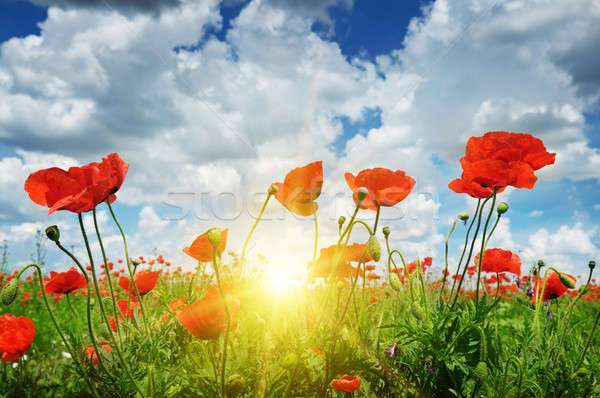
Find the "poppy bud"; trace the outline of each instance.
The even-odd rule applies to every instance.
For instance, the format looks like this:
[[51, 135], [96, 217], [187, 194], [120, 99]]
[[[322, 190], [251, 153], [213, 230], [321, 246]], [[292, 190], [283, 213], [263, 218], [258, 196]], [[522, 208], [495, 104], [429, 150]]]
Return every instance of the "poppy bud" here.
[[337, 284], [337, 288], [341, 290], [342, 289], [345, 287], [345, 283], [342, 281], [338, 281]]
[[497, 209], [498, 214], [503, 214], [507, 212], [509, 208], [509, 206], [506, 202], [502, 202], [498, 204]]
[[589, 261], [588, 265], [590, 270], [593, 270], [595, 268], [596, 264], [596, 262], [594, 261]]
[[466, 222], [469, 218], [469, 214], [466, 212], [462, 212], [458, 214], [457, 217], [459, 219], [462, 221]]
[[363, 201], [368, 195], [368, 189], [365, 187], [359, 187], [357, 191], [357, 199], [359, 203]]
[[391, 273], [389, 279], [389, 283], [393, 290], [398, 291], [400, 291], [402, 285], [399, 276], [395, 273]]
[[55, 242], [59, 242], [60, 234], [58, 227], [55, 225], [46, 228], [45, 232], [47, 237], [52, 241]]
[[276, 186], [273, 184], [271, 184], [268, 189], [267, 193], [270, 195], [272, 195], [276, 194], [278, 190]]
[[130, 263], [135, 267], [136, 267], [141, 264], [141, 260], [135, 259], [134, 258], [130, 258]]
[[383, 227], [383, 233], [386, 238], [390, 235], [390, 231], [391, 232], [389, 227], [387, 226], [385, 227]]
[[14, 302], [18, 294], [19, 282], [18, 278], [14, 278], [9, 281], [0, 293], [0, 297], [3, 304], [7, 306]]
[[540, 261], [539, 259], [537, 263], [538, 267], [542, 268], [541, 267], [545, 266], [545, 265], [544, 261], [540, 259]]
[[488, 368], [485, 362], [481, 361], [476, 366], [473, 370], [475, 377], [481, 381], [485, 380], [487, 378], [489, 371], [488, 373]]
[[368, 254], [372, 257], [374, 261], [379, 261], [381, 257], [381, 248], [379, 243], [375, 235], [371, 235], [367, 243], [367, 248]]
[[566, 288], [570, 289], [574, 289], [575, 287], [575, 281], [565, 274], [563, 273], [558, 273], [558, 276], [560, 281]]
[[226, 395], [228, 397], [236, 397], [242, 393], [245, 387], [245, 379], [241, 375], [237, 374], [232, 374], [227, 378], [225, 383]]
[[340, 216], [338, 219], [338, 225], [341, 226], [345, 223], [346, 218], [344, 216]]
[[212, 228], [208, 230], [207, 235], [208, 240], [214, 248], [218, 248], [220, 244], [221, 238], [221, 230], [218, 228]]
[[413, 303], [410, 307], [410, 310], [414, 317], [421, 321], [423, 318], [423, 312], [421, 308], [421, 307], [416, 304]]

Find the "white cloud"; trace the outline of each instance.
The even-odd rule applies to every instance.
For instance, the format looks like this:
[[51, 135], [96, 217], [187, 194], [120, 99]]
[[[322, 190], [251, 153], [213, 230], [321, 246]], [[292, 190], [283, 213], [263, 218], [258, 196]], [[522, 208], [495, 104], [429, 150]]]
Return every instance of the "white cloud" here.
[[528, 212], [528, 217], [538, 217], [544, 214], [544, 211], [540, 210], [532, 210], [529, 214]]

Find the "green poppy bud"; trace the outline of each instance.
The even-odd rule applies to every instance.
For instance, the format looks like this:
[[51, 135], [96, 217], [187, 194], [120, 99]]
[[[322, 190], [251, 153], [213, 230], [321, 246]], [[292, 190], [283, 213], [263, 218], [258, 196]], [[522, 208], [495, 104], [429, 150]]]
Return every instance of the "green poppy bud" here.
[[575, 287], [575, 281], [565, 274], [563, 273], [558, 273], [559, 280], [560, 280], [563, 285], [569, 289], [574, 289]]
[[545, 266], [545, 262], [544, 261], [540, 259], [537, 263], [538, 267], [542, 267]]
[[424, 316], [423, 311], [420, 306], [414, 303], [410, 306], [410, 310], [414, 317], [418, 319], [419, 320], [423, 320]]
[[338, 219], [338, 225], [341, 226], [345, 223], [346, 217], [342, 216], [341, 215]]
[[54, 225], [46, 228], [45, 232], [47, 237], [52, 241], [55, 242], [59, 242], [60, 235], [60, 231], [56, 225]]
[[0, 297], [3, 304], [7, 306], [14, 302], [18, 294], [19, 282], [18, 278], [13, 278], [5, 286], [0, 293]]
[[498, 214], [503, 214], [507, 212], [509, 208], [509, 206], [506, 202], [502, 202], [498, 204], [497, 209]]
[[476, 378], [480, 381], [485, 381], [488, 376], [488, 372], [489, 374], [488, 368], [485, 362], [481, 361], [476, 366], [473, 370], [473, 372]]
[[596, 264], [596, 262], [594, 261], [589, 261], [588, 265], [590, 270], [593, 270], [595, 268]]
[[340, 288], [340, 290], [344, 288], [345, 287], [345, 283], [342, 281], [338, 281], [336, 285], [339, 290]]
[[390, 235], [390, 231], [391, 232], [389, 227], [387, 226], [385, 227], [383, 227], [383, 233], [386, 238]]
[[268, 189], [267, 193], [270, 195], [272, 195], [276, 194], [278, 190], [276, 186], [273, 184], [271, 184]]
[[469, 218], [470, 217], [468, 213], [466, 212], [462, 212], [458, 214], [457, 217], [459, 219], [462, 221], [467, 221]]
[[363, 201], [368, 195], [368, 189], [364, 187], [360, 187], [357, 191], [357, 199], [359, 203]]
[[369, 254], [373, 259], [375, 261], [379, 261], [381, 257], [381, 248], [379, 243], [375, 235], [371, 235], [367, 243], [367, 250]]
[[237, 397], [242, 393], [245, 388], [245, 379], [241, 375], [237, 374], [233, 374], [226, 378], [225, 384], [226, 396], [229, 397]]
[[214, 248], [218, 248], [220, 244], [221, 238], [221, 229], [217, 228], [212, 228], [208, 230], [207, 235], [208, 240]]
[[391, 273], [389, 277], [389, 283], [393, 290], [398, 291], [402, 290], [401, 289], [402, 284], [399, 277], [396, 273]]

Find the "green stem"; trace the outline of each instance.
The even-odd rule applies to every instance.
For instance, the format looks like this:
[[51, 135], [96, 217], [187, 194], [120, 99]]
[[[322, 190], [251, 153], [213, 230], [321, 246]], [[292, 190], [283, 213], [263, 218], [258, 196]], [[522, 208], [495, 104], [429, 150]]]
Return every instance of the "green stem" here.
[[600, 320], [600, 309], [597, 313], [594, 323], [594, 325], [584, 348], [576, 366], [575, 365], [575, 370], [579, 369], [579, 368], [583, 362], [586, 353], [591, 343], [597, 326]]
[[79, 372], [84, 378], [93, 395], [98, 398], [100, 397], [97, 390], [91, 382], [81, 363], [76, 359], [80, 357], [75, 355], [75, 351], [69, 343], [61, 329], [57, 321], [48, 301], [43, 282], [43, 279], [41, 269], [37, 264], [30, 264], [19, 272], [17, 279], [27, 268], [33, 267], [37, 270], [40, 287], [46, 308], [54, 325], [60, 336], [65, 346], [71, 355], [71, 356], [77, 367]]
[[253, 233], [262, 217], [269, 200], [272, 195], [273, 194], [269, 193], [268, 194], [256, 220], [248, 234], [244, 243], [240, 260], [238, 275], [238, 280], [240, 280], [242, 275], [243, 265], [244, 265], [246, 249], [249, 241]]
[[318, 225], [317, 212], [315, 208], [315, 204], [316, 203], [312, 202], [313, 207], [313, 211], [315, 230], [315, 236], [314, 247], [313, 258], [312, 263], [314, 264], [316, 262], [318, 245]]
[[83, 342], [83, 334], [80, 320], [79, 319], [78, 315], [74, 308], [70, 297], [71, 295], [70, 293], [66, 293], [66, 300], [68, 304], [68, 306], [75, 320], [80, 341], [81, 342]]
[[[116, 217], [109, 200], [106, 201], [112, 217], [120, 232], [123, 241], [126, 260], [128, 271], [130, 278], [130, 285], [128, 293], [130, 301], [131, 295], [131, 285], [133, 285], [135, 293], [139, 302], [144, 324], [148, 337], [150, 336], [150, 332], [148, 326], [145, 308], [142, 301], [141, 296], [138, 289], [134, 279], [134, 273], [131, 268], [131, 261], [129, 256], [126, 238], [123, 230], [121, 226]], [[127, 309], [129, 312], [129, 307]]]
[[484, 255], [484, 251], [486, 246], [486, 234], [490, 219], [495, 208], [496, 196], [497, 188], [492, 195], [492, 204], [485, 223], [482, 236], [482, 240], [479, 259], [477, 269], [476, 291], [475, 294], [475, 301], [476, 313], [478, 308], [479, 300], [479, 290], [481, 271], [482, 260]]
[[378, 224], [380, 216], [380, 211], [381, 207], [378, 203], [377, 206], [376, 216], [373, 228], [373, 234], [375, 234], [377, 229]]
[[448, 266], [448, 258], [449, 244], [449, 240], [455, 228], [457, 220], [457, 218], [455, 218], [453, 222], [450, 230], [446, 238], [445, 243], [445, 268], [443, 274], [443, 278], [442, 285], [440, 291], [440, 299], [442, 298], [443, 292], [445, 288], [446, 278], [447, 280]]
[[229, 336], [231, 317], [230, 312], [223, 289], [219, 273], [219, 268], [217, 263], [217, 259], [218, 253], [216, 247], [213, 247], [212, 263], [216, 278], [219, 291], [223, 304], [226, 314], [226, 327], [224, 336], [223, 351], [222, 363], [221, 370], [221, 386], [222, 396], [225, 397], [226, 396], [225, 389], [225, 377], [227, 356], [228, 340], [228, 334]]

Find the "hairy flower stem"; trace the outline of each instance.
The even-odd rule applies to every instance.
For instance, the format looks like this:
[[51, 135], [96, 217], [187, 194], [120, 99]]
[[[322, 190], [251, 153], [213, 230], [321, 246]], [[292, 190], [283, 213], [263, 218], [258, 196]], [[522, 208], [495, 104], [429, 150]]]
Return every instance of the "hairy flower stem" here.
[[561, 346], [566, 336], [566, 328], [572, 311], [575, 305], [586, 292], [591, 280], [593, 272], [593, 269], [590, 269], [587, 281], [583, 288], [581, 288], [577, 296], [571, 302], [566, 310], [566, 314], [563, 320], [562, 330], [563, 332], [560, 338], [559, 346], [560, 344]]
[[106, 200], [106, 202], [112, 217], [120, 232], [123, 241], [127, 267], [130, 278], [130, 285], [128, 295], [129, 295], [128, 304], [127, 310], [129, 311], [129, 306], [131, 298], [131, 285], [133, 285], [135, 293], [139, 303], [142, 314], [144, 324], [148, 337], [150, 336], [150, 332], [148, 326], [145, 308], [140, 294], [134, 279], [134, 272], [131, 268], [131, 261], [129, 256], [126, 238], [123, 230], [121, 226], [116, 217], [109, 200]]
[[478, 235], [480, 229], [483, 210], [487, 202], [491, 196], [486, 198], [479, 209], [479, 213], [477, 216], [477, 226], [473, 237], [471, 243], [468, 256], [464, 265], [463, 273], [461, 275], [453, 301], [452, 305], [450, 306], [450, 310], [452, 310], [457, 301], [460, 293], [460, 289], [464, 280], [464, 277], [466, 274], [469, 262], [472, 256], [473, 251], [476, 239]]
[[487, 241], [489, 238], [486, 239], [486, 234], [490, 219], [495, 208], [496, 196], [497, 188], [492, 195], [492, 204], [485, 223], [482, 236], [482, 240], [479, 258], [478, 260], [477, 271], [476, 289], [475, 296], [475, 300], [476, 314], [478, 309], [479, 299], [479, 293], [481, 270], [482, 262]]
[[72, 304], [71, 297], [70, 299], [71, 294], [70, 293], [66, 293], [66, 300], [69, 308], [75, 320], [77, 328], [79, 340], [80, 340], [80, 343], [83, 342], [83, 334], [81, 324], [79, 317]]
[[231, 317], [230, 312], [223, 289], [221, 279], [219, 274], [218, 257], [217, 247], [213, 247], [212, 263], [214, 272], [217, 280], [218, 289], [222, 300], [226, 315], [226, 325], [224, 337], [223, 348], [222, 364], [221, 369], [221, 388], [222, 396], [225, 397], [226, 396], [225, 385], [225, 377], [227, 357], [228, 340], [230, 328]]
[[[122, 340], [121, 329], [119, 323], [119, 314], [117, 308], [112, 281], [103, 244], [98, 226], [96, 214], [96, 209], [94, 208], [92, 212], [95, 231], [101, 251], [105, 268], [106, 278], [108, 280], [109, 290], [111, 294], [111, 300], [113, 308], [113, 312], [117, 329], [117, 333], [119, 345], [122, 345]], [[109, 332], [111, 330], [109, 324]]]
[[238, 274], [238, 280], [241, 280], [245, 258], [246, 249], [249, 241], [252, 235], [258, 224], [261, 219], [267, 205], [272, 195], [271, 193], [268, 193], [266, 198], [263, 204], [256, 220], [250, 230], [246, 238], [243, 246], [242, 253], [240, 259]]
[[[99, 353], [99, 346], [93, 329], [92, 320], [91, 305], [92, 293], [90, 281], [88, 276], [85, 270], [77, 258], [69, 251], [57, 241], [56, 243], [57, 247], [71, 258], [80, 270], [84, 276], [86, 281], [87, 295], [87, 303], [86, 308], [87, 322], [88, 332], [93, 346], [97, 353]], [[99, 365], [102, 370], [106, 372], [101, 355], [98, 355]]]
[[372, 235], [374, 235], [376, 233], [379, 220], [380, 216], [380, 211], [381, 207], [378, 203], [377, 207], [376, 216], [373, 228], [373, 232]]
[[443, 277], [442, 284], [440, 290], [440, 294], [439, 298], [441, 301], [445, 286], [448, 270], [448, 258], [449, 244], [449, 240], [455, 228], [456, 224], [458, 218], [454, 218], [451, 228], [447, 235], [445, 242], [445, 267], [443, 273]]
[[[463, 249], [457, 266], [456, 275], [458, 275], [460, 271], [461, 265], [468, 246], [468, 241], [471, 230], [478, 216], [478, 212], [480, 211], [481, 199], [478, 199], [476, 208], [470, 224], [468, 228], [465, 236], [465, 240], [463, 245]], [[450, 300], [452, 298], [457, 278], [455, 277], [453, 281], [452, 287], [449, 296]]]
[[18, 279], [21, 274], [27, 269], [31, 267], [35, 268], [38, 274], [38, 280], [46, 308], [54, 326], [58, 332], [65, 346], [69, 352], [80, 374], [85, 380], [92, 393], [95, 397], [99, 398], [100, 396], [94, 385], [92, 383], [79, 360], [76, 358], [80, 358], [76, 353], [66, 338], [59, 325], [48, 301], [43, 281], [41, 269], [37, 264], [29, 264], [20, 271], [16, 278]]
[[578, 370], [581, 365], [584, 361], [585, 355], [591, 343], [597, 326], [600, 320], [600, 310], [598, 310], [594, 322], [594, 324], [587, 341], [583, 351], [582, 352], [577, 364], [575, 367], [575, 370]]

